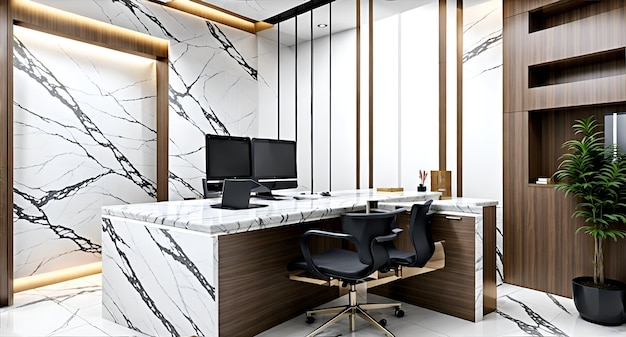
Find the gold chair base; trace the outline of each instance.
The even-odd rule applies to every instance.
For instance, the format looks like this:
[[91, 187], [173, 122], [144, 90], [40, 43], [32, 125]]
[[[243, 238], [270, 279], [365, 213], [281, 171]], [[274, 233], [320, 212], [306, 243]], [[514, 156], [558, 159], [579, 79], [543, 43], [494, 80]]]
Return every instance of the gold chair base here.
[[[351, 283], [349, 293], [349, 305], [309, 311], [306, 312], [307, 320], [314, 315], [321, 314], [338, 314], [306, 336], [309, 337], [315, 336], [333, 324], [345, 317], [349, 317], [351, 331], [355, 331], [356, 325], [355, 320], [357, 315], [385, 333], [387, 337], [395, 336], [366, 312], [368, 310], [387, 308], [393, 307], [400, 311], [401, 303], [375, 304], [357, 304], [357, 296], [356, 285]], [[424, 267], [406, 267], [398, 266], [398, 268], [385, 272], [376, 272], [365, 279], [363, 283], [367, 289], [371, 288], [401, 279], [407, 278], [437, 270], [445, 267], [445, 253], [442, 240], [435, 243], [435, 252], [431, 258]], [[303, 271], [295, 271], [288, 276], [291, 280], [324, 286], [337, 286], [341, 290], [341, 286], [342, 282], [336, 279], [330, 278], [323, 279]]]
[[311, 332], [305, 337], [312, 337], [320, 333], [335, 323], [346, 317], [349, 317], [350, 331], [353, 332], [356, 330], [356, 316], [360, 317], [375, 327], [384, 332], [386, 337], [394, 337], [394, 335], [365, 311], [369, 310], [394, 307], [398, 310], [400, 310], [401, 303], [367, 304], [363, 304], [361, 305], [357, 303], [357, 293], [355, 284], [351, 284], [349, 294], [349, 304], [345, 306], [341, 306], [321, 309], [308, 311], [306, 312], [307, 320], [314, 315], [338, 313], [335, 316]]

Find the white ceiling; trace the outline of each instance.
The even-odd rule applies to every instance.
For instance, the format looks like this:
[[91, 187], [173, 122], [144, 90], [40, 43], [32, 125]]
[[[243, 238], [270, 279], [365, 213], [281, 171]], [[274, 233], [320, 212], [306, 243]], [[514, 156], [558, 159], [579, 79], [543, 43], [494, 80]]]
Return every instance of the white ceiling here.
[[[308, 0], [201, 0], [210, 4], [258, 21], [262, 21], [300, 5], [308, 2]], [[400, 13], [437, 0], [374, 0], [374, 12], [377, 19], [383, 18], [395, 14]], [[339, 17], [345, 13], [340, 12], [343, 8], [349, 9], [352, 16], [356, 2], [354, 0], [348, 1], [353, 6], [342, 6], [341, 3], [347, 1], [337, 0], [333, 2], [332, 6], [337, 8]], [[362, 6], [367, 7], [367, 0], [362, 0]]]
[[[336, 0], [330, 4], [320, 7], [313, 11], [313, 39], [347, 30], [356, 27], [356, 0]], [[262, 21], [309, 1], [306, 0], [201, 0], [210, 4], [258, 21]], [[378, 20], [428, 4], [438, 2], [438, 0], [373, 0], [374, 14], [374, 19]], [[298, 16], [298, 32], [295, 34], [295, 20], [291, 19], [280, 23], [280, 39], [282, 44], [293, 45], [296, 40], [294, 35], [298, 36], [298, 43], [307, 40], [311, 40], [311, 12]], [[272, 29], [260, 32], [259, 35], [272, 40], [277, 40], [277, 27]], [[367, 21], [367, 10], [368, 4], [367, 0], [361, 0], [363, 22]], [[319, 28], [317, 24], [329, 24], [327, 28]], [[332, 10], [332, 20], [328, 18]]]
[[201, 0], [210, 4], [227, 10], [257, 21], [261, 21], [274, 16], [299, 5], [308, 2], [308, 0]]

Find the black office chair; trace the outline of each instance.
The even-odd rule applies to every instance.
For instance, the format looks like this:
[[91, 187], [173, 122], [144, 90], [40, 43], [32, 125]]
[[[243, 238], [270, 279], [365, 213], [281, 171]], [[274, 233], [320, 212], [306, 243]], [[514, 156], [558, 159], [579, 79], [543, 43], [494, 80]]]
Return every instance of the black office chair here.
[[[386, 336], [393, 337], [393, 334], [365, 311], [369, 309], [378, 309], [384, 307], [396, 307], [397, 312], [400, 307], [400, 303], [382, 304], [357, 304], [356, 284], [363, 281], [370, 275], [380, 269], [386, 268], [389, 264], [389, 257], [386, 242], [393, 241], [401, 230], [392, 228], [395, 224], [395, 216], [406, 211], [405, 209], [399, 209], [391, 212], [379, 213], [350, 213], [342, 216], [342, 233], [337, 233], [319, 230], [310, 230], [304, 233], [300, 241], [301, 249], [305, 259], [289, 265], [288, 270], [305, 270], [322, 277], [328, 277], [336, 279], [342, 282], [344, 286], [349, 285], [349, 305], [310, 311], [306, 313], [308, 323], [312, 323], [314, 319], [312, 315], [321, 314], [338, 313], [337, 315], [310, 333], [307, 337], [314, 336], [321, 332], [331, 325], [345, 317], [349, 317], [351, 331], [355, 331], [356, 327], [355, 316], [357, 315], [384, 332]], [[350, 242], [356, 247], [357, 252], [345, 249], [335, 249], [317, 254], [311, 254], [309, 247], [309, 239], [314, 236], [320, 236], [346, 240]]]
[[431, 217], [428, 213], [433, 200], [429, 200], [422, 204], [414, 204], [411, 209], [409, 229], [409, 234], [414, 250], [412, 251], [405, 251], [397, 249], [390, 243], [388, 249], [389, 257], [392, 265], [397, 265], [411, 267], [423, 267], [431, 258], [435, 250], [435, 245], [431, 233], [431, 225], [432, 221]]

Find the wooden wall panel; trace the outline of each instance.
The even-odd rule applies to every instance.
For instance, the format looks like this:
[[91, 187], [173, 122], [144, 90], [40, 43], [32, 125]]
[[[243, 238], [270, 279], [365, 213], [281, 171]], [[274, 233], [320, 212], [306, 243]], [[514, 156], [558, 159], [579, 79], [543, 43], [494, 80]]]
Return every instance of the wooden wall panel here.
[[526, 187], [528, 182], [527, 173], [528, 162], [527, 157], [528, 151], [526, 139], [527, 131], [526, 124], [527, 114], [522, 112], [505, 113], [503, 117], [504, 136], [503, 143], [503, 194], [504, 216], [503, 223], [504, 243], [503, 262], [505, 282], [519, 285], [523, 284], [522, 279], [525, 263], [523, 259], [525, 254], [519, 254], [527, 246], [524, 226], [520, 225], [525, 223], [524, 214], [526, 199]]
[[527, 69], [524, 63], [526, 58], [527, 49], [523, 47], [526, 43], [527, 35], [527, 30], [524, 29], [528, 24], [527, 16], [517, 16], [503, 20], [503, 27], [503, 107], [504, 113], [521, 111], [523, 101], [526, 92], [519, 89], [527, 86]]
[[532, 9], [547, 5], [553, 3], [559, 2], [561, 0], [503, 0], [503, 16], [505, 19], [513, 16], [525, 13]]
[[0, 265], [0, 307], [12, 305], [13, 301], [13, 195], [12, 187], [13, 173], [13, 95], [12, 91], [13, 47], [13, 35], [10, 5], [11, 0], [0, 0]]
[[601, 78], [594, 80], [584, 81], [527, 89], [523, 110], [525, 111], [558, 108], [573, 106], [601, 104], [626, 101], [626, 75], [617, 76]]
[[[595, 114], [601, 124], [604, 113], [626, 110], [626, 78], [623, 59], [615, 59], [614, 54], [608, 62], [601, 57], [591, 58], [600, 63], [581, 66], [575, 58], [585, 54], [602, 53], [626, 46], [626, 4], [621, 0], [607, 0], [578, 8], [573, 2], [559, 1], [504, 1], [504, 43], [504, 266], [505, 282], [565, 296], [571, 296], [571, 279], [576, 276], [589, 275], [592, 270], [592, 240], [584, 233], [575, 234], [575, 229], [583, 223], [581, 219], [571, 219], [576, 201], [551, 187], [533, 184], [538, 176], [550, 176], [557, 168], [558, 158], [562, 153], [561, 144], [574, 136], [571, 126], [575, 120]], [[607, 253], [606, 275], [626, 282], [626, 266], [619, 262], [626, 252], [626, 242], [611, 243]], [[558, 3], [565, 11], [549, 17], [551, 27], [529, 33], [529, 11], [539, 6]], [[528, 66], [557, 61], [562, 67], [557, 74], [546, 73], [547, 82], [533, 88], [528, 87]], [[554, 71], [552, 67], [545, 67], [543, 71]]]
[[[530, 65], [569, 58], [575, 56], [582, 55], [623, 47], [626, 42], [626, 33], [623, 29], [624, 25], [623, 21], [626, 14], [626, 7], [618, 8], [566, 24], [531, 33], [524, 27], [528, 36], [526, 48], [532, 51], [528, 55], [527, 64]], [[584, 9], [592, 9], [598, 6], [609, 6], [615, 4], [615, 0], [606, 0]]]

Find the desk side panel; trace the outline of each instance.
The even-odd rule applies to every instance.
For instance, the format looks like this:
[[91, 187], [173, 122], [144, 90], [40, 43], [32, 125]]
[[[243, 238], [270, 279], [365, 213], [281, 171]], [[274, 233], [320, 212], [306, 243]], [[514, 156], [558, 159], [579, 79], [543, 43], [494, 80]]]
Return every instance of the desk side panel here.
[[[448, 220], [444, 215], [434, 214], [432, 232], [434, 240], [445, 240], [444, 244], [446, 263], [444, 269], [423, 274], [370, 289], [372, 293], [444, 313], [471, 321], [481, 321], [483, 316], [482, 289], [483, 268], [482, 259], [482, 236], [478, 234], [476, 230], [482, 230], [482, 216], [472, 216], [460, 217], [460, 220]], [[399, 217], [399, 225], [405, 229], [404, 233], [408, 233], [409, 215]], [[406, 236], [401, 236], [400, 240], [411, 240]], [[410, 246], [401, 244], [402, 249]]]
[[214, 271], [215, 261], [216, 238], [205, 234], [166, 227], [129, 220], [104, 216], [102, 220], [103, 246], [102, 258], [103, 270], [102, 290], [103, 318], [152, 336], [170, 336], [183, 335], [218, 336], [217, 278]]

